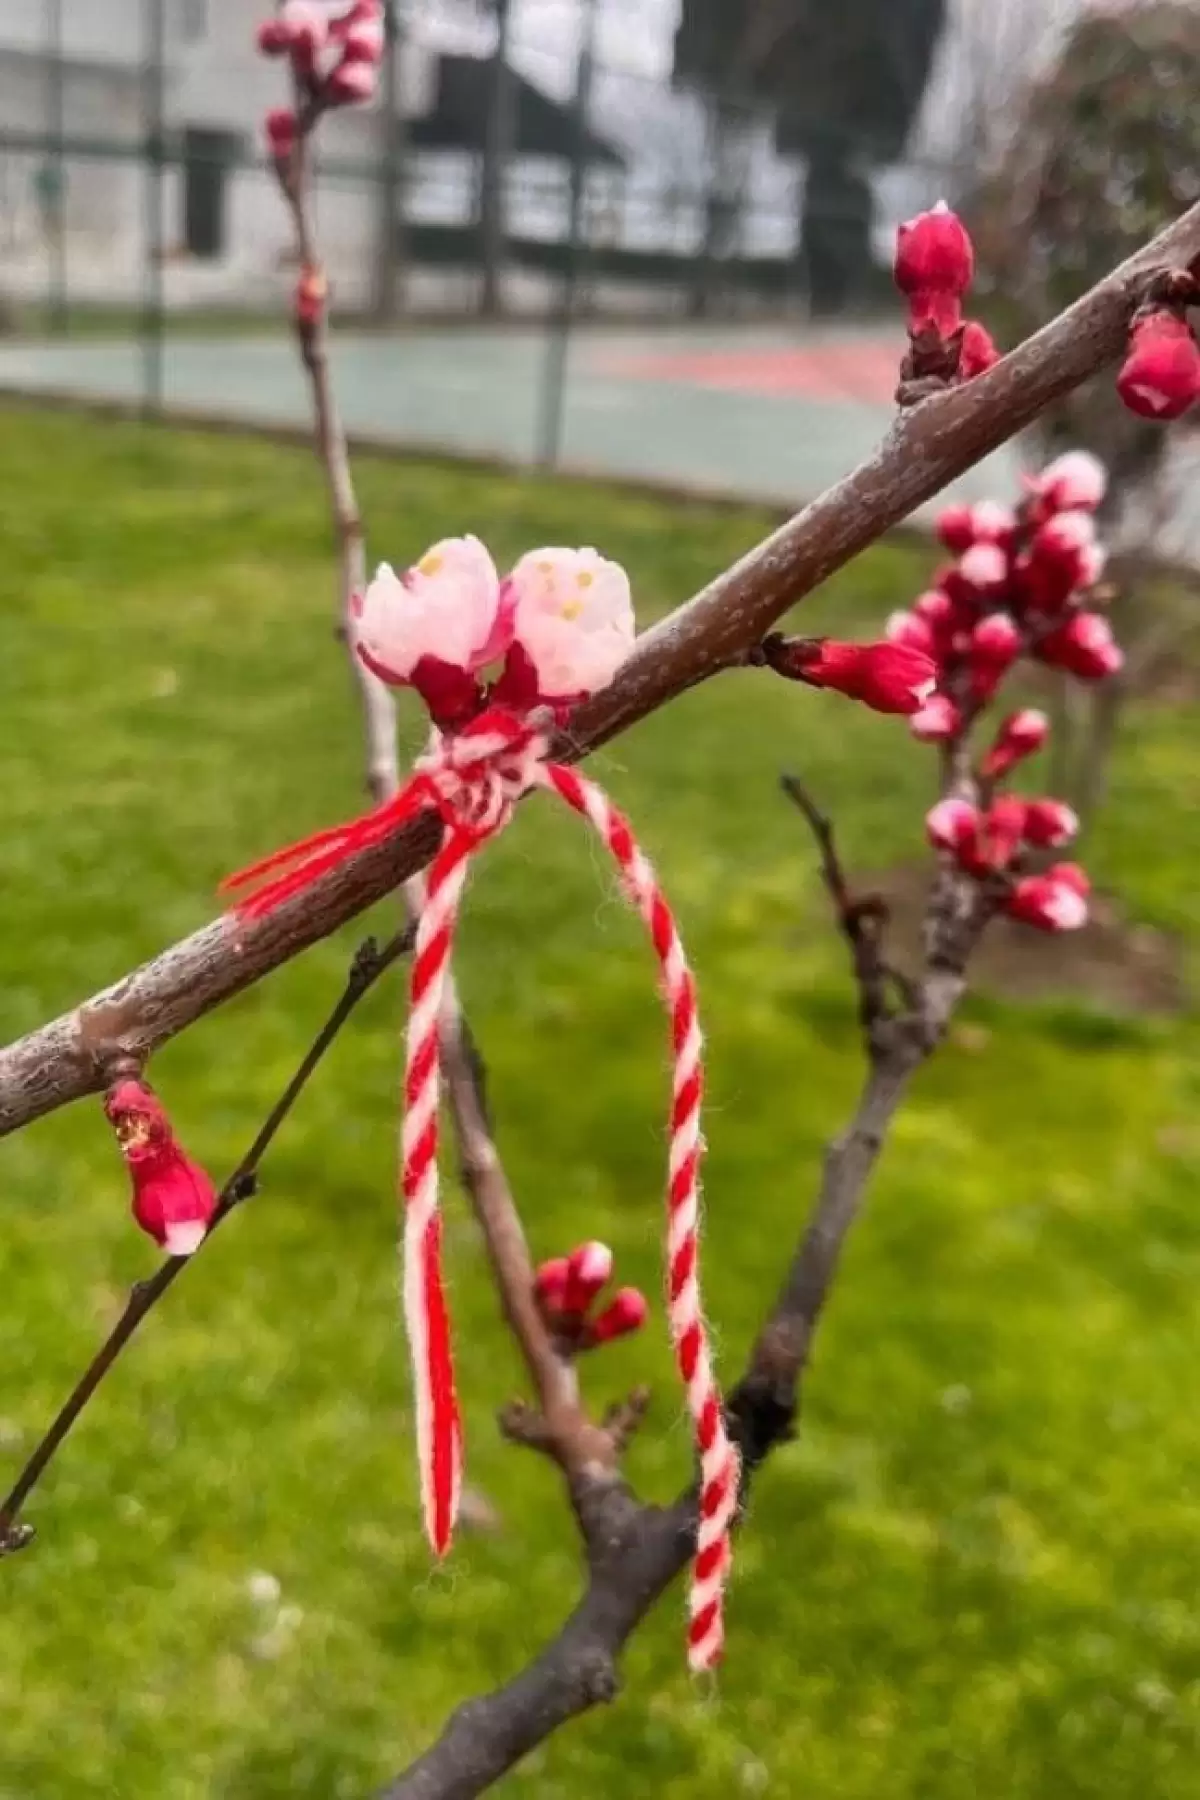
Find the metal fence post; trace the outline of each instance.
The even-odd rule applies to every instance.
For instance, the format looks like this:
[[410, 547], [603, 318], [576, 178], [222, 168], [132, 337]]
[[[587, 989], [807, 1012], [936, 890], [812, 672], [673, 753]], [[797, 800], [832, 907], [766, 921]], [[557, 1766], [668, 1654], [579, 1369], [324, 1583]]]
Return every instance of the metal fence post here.
[[141, 324], [143, 376], [142, 411], [147, 417], [160, 413], [164, 396], [164, 284], [165, 68], [166, 47], [165, 0], [143, 0], [143, 136], [145, 163], [144, 184], [144, 254]]
[[577, 307], [585, 246], [584, 216], [589, 155], [589, 116], [595, 69], [599, 0], [583, 0], [583, 27], [574, 99], [568, 237], [556, 312], [548, 338], [543, 385], [542, 422], [540, 438], [540, 464], [549, 470], [557, 466], [561, 450], [570, 344]]

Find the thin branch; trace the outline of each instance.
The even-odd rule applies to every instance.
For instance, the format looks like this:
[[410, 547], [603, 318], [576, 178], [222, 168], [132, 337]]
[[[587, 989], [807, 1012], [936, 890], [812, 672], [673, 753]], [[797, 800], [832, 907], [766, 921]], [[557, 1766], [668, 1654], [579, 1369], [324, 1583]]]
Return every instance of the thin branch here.
[[[1067, 311], [982, 377], [913, 408], [896, 421], [877, 453], [643, 638], [611, 687], [578, 709], [559, 753], [574, 761], [720, 669], [736, 665], [791, 606], [974, 463], [1031, 422], [1050, 402], [1090, 376], [1121, 352], [1129, 317], [1164, 264], [1185, 265], [1200, 257], [1200, 204]], [[104, 1065], [118, 1052], [143, 1057], [204, 1014], [342, 925], [423, 867], [441, 839], [437, 821], [427, 814], [387, 844], [361, 854], [244, 934], [226, 918], [217, 921], [76, 1009], [0, 1053], [0, 1135], [102, 1086]]]
[[[195, 1257], [168, 1257], [152, 1278], [134, 1284], [121, 1316], [29, 1458], [0, 1507], [0, 1556], [24, 1547], [34, 1537], [33, 1528], [19, 1521], [20, 1511], [82, 1413], [145, 1319]], [[343, 993], [238, 1165], [222, 1189], [204, 1245], [231, 1213], [256, 1192], [262, 1159], [323, 1058], [359, 1002], [393, 964], [411, 948], [413, 933], [409, 927], [380, 948], [372, 938], [365, 941], [356, 954]]]
[[[615, 1460], [611, 1438], [587, 1421], [572, 1365], [560, 1356], [534, 1302], [534, 1272], [517, 1206], [493, 1136], [486, 1103], [484, 1067], [452, 980], [447, 984], [439, 1025], [441, 1059], [465, 1187], [484, 1239], [506, 1319], [516, 1338], [542, 1408], [547, 1442], [568, 1472], [577, 1476], [599, 1464], [610, 1468]], [[296, 310], [297, 341], [312, 393], [316, 448], [326, 476], [339, 555], [339, 599], [342, 636], [359, 695], [364, 723], [369, 788], [377, 804], [392, 797], [401, 785], [396, 712], [391, 690], [364, 666], [353, 648], [353, 603], [366, 585], [365, 542], [350, 458], [329, 369], [326, 307]], [[280, 184], [294, 225], [297, 252], [305, 276], [323, 297], [326, 286], [311, 211], [311, 139], [320, 115], [297, 108], [301, 123], [291, 157], [280, 168]], [[423, 880], [416, 874], [404, 885], [404, 901], [410, 920], [418, 919], [425, 900]]]
[[871, 1056], [885, 1055], [889, 1040], [886, 1029], [894, 1014], [888, 996], [889, 981], [911, 991], [907, 979], [894, 972], [884, 958], [883, 947], [888, 918], [887, 906], [880, 895], [856, 896], [851, 890], [838, 852], [833, 824], [797, 777], [785, 773], [781, 778], [781, 788], [802, 813], [816, 841], [821, 860], [822, 877], [831, 901], [836, 921], [850, 948], [860, 1004], [860, 1021]]

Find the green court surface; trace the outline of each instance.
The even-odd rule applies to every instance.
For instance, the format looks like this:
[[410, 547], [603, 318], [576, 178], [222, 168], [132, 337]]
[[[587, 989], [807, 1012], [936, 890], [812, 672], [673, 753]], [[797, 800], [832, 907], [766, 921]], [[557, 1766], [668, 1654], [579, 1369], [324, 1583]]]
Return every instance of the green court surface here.
[[[900, 331], [848, 327], [823, 331], [707, 331], [665, 328], [577, 333], [570, 350], [560, 463], [568, 469], [695, 488], [788, 505], [811, 499], [874, 450], [894, 413], [889, 399], [901, 350]], [[540, 456], [548, 343], [542, 329], [445, 328], [390, 335], [337, 333], [333, 358], [339, 396], [349, 430], [382, 442], [531, 463]], [[163, 388], [167, 409], [283, 427], [306, 424], [310, 406], [293, 348], [285, 337], [191, 337], [171, 330], [164, 347]], [[0, 349], [0, 389], [133, 401], [144, 392], [144, 354], [131, 340], [90, 340], [11, 344]], [[970, 472], [951, 492], [966, 498], [1010, 492], [1015, 479], [1015, 457], [1007, 451]]]

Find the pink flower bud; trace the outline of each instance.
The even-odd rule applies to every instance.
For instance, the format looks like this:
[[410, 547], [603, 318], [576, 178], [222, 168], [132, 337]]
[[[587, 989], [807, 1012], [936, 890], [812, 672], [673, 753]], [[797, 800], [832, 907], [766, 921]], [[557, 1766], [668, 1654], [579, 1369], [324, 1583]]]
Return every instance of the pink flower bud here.
[[265, 117], [265, 136], [269, 154], [278, 161], [290, 156], [296, 143], [298, 132], [298, 123], [296, 115], [290, 108], [283, 107], [270, 110]]
[[1117, 378], [1117, 389], [1126, 407], [1140, 416], [1163, 422], [1180, 418], [1200, 397], [1200, 349], [1186, 320], [1169, 311], [1157, 311], [1135, 322], [1130, 332], [1128, 353]]
[[325, 47], [329, 36], [329, 17], [317, 0], [286, 0], [278, 16], [278, 24], [292, 53], [309, 62]]
[[983, 761], [981, 772], [984, 778], [991, 780], [1001, 777], [1020, 761], [1042, 748], [1048, 739], [1050, 727], [1047, 715], [1035, 709], [1025, 709], [1012, 715], [1003, 722], [992, 747]]
[[885, 637], [889, 641], [932, 657], [935, 653], [934, 633], [929, 622], [914, 611], [901, 611], [891, 613], [885, 628]]
[[324, 272], [320, 268], [304, 267], [298, 276], [294, 299], [294, 315], [299, 325], [308, 330], [315, 329], [324, 319], [328, 295], [328, 284]]
[[963, 331], [959, 362], [959, 375], [962, 380], [968, 381], [988, 371], [1001, 360], [1001, 354], [990, 334], [983, 325], [975, 321], [967, 321]]
[[1022, 632], [1007, 613], [997, 612], [980, 619], [972, 634], [970, 645], [971, 662], [990, 668], [1007, 669], [1019, 655], [1023, 646]]
[[643, 1294], [635, 1288], [620, 1289], [610, 1304], [589, 1325], [586, 1335], [587, 1347], [596, 1347], [636, 1332], [644, 1326], [649, 1316], [649, 1305]]
[[812, 685], [837, 691], [882, 713], [908, 715], [918, 711], [936, 687], [937, 667], [927, 654], [894, 642], [859, 645], [826, 639], [802, 652], [795, 674]]
[[934, 588], [921, 595], [913, 604], [912, 611], [923, 620], [939, 635], [953, 628], [956, 617], [956, 606], [950, 595], [940, 588]]
[[602, 1243], [593, 1241], [581, 1245], [572, 1252], [568, 1260], [566, 1287], [561, 1309], [570, 1317], [583, 1317], [598, 1294], [611, 1278], [614, 1260], [612, 1250]]
[[363, 62], [373, 65], [379, 65], [383, 58], [386, 41], [383, 20], [378, 16], [368, 16], [352, 22], [342, 36], [345, 61], [350, 62]]
[[949, 698], [940, 694], [934, 694], [910, 718], [909, 725], [913, 736], [924, 742], [943, 742], [954, 738], [961, 728], [962, 720], [959, 710]]
[[367, 103], [375, 97], [377, 86], [377, 69], [373, 63], [365, 61], [342, 60], [326, 78], [323, 85], [324, 96], [330, 105], [354, 105]]
[[961, 504], [947, 507], [938, 514], [935, 525], [937, 536], [945, 547], [956, 556], [969, 549], [976, 540], [977, 534], [974, 515], [977, 509], [969, 505]]
[[257, 47], [260, 53], [269, 57], [276, 57], [284, 55], [290, 47], [290, 33], [278, 18], [273, 18], [266, 21], [259, 26], [256, 36]]
[[1072, 808], [1054, 799], [1041, 799], [1028, 802], [1025, 811], [1024, 835], [1027, 842], [1038, 848], [1056, 848], [1068, 842], [1078, 834], [1079, 820]]
[[566, 1256], [544, 1261], [536, 1270], [534, 1286], [535, 1294], [542, 1309], [550, 1315], [560, 1315], [565, 1312], [565, 1300], [569, 1276], [569, 1263]]
[[995, 501], [986, 500], [969, 507], [970, 521], [974, 542], [1004, 544], [1010, 539], [1016, 528], [1016, 516], [1012, 508]]
[[1043, 875], [1027, 877], [1018, 881], [1005, 902], [1005, 911], [1013, 918], [1041, 930], [1054, 933], [1078, 929], [1086, 923], [1088, 915], [1087, 899], [1076, 887], [1063, 880], [1052, 870]]
[[1008, 575], [1008, 559], [997, 544], [980, 542], [973, 545], [960, 559], [956, 573], [976, 592], [993, 592], [1005, 586]]
[[976, 808], [962, 799], [948, 798], [937, 803], [926, 816], [926, 827], [928, 839], [934, 848], [959, 855], [975, 850], [981, 818]]
[[950, 335], [961, 324], [961, 300], [970, 287], [974, 272], [974, 250], [963, 224], [942, 201], [931, 211], [923, 213], [899, 227], [894, 268], [895, 285], [909, 299], [910, 329], [916, 332], [931, 326], [942, 338]]
[[191, 1256], [204, 1239], [218, 1206], [218, 1197], [209, 1175], [185, 1153], [176, 1140], [161, 1102], [141, 1080], [128, 1079], [117, 1082], [106, 1095], [105, 1110], [132, 1178], [132, 1208], [136, 1222], [169, 1256]]
[[1114, 639], [1108, 620], [1096, 613], [1081, 612], [1075, 614], [1036, 645], [1036, 654], [1050, 666], [1063, 669], [1081, 679], [1101, 679], [1117, 673], [1123, 666], [1124, 656]]
[[1053, 461], [1039, 474], [1026, 478], [1026, 485], [1032, 495], [1041, 500], [1046, 513], [1076, 509], [1093, 511], [1101, 504], [1107, 489], [1107, 473], [1101, 461], [1089, 452], [1079, 450], [1065, 453]]
[[1092, 890], [1090, 879], [1081, 865], [1071, 862], [1055, 863], [1046, 873], [1048, 877], [1061, 885], [1066, 886], [1083, 898], [1088, 898]]

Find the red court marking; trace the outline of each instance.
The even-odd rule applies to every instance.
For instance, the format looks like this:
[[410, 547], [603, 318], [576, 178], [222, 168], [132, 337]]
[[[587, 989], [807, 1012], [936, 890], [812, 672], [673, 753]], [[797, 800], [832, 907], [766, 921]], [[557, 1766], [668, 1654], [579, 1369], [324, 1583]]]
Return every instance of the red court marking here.
[[827, 400], [854, 400], [875, 405], [889, 405], [894, 397], [904, 345], [897, 340], [869, 339], [825, 344], [806, 349], [753, 349], [722, 351], [671, 351], [615, 355], [604, 360], [605, 372], [639, 379], [672, 381], [749, 393], [799, 396]]

